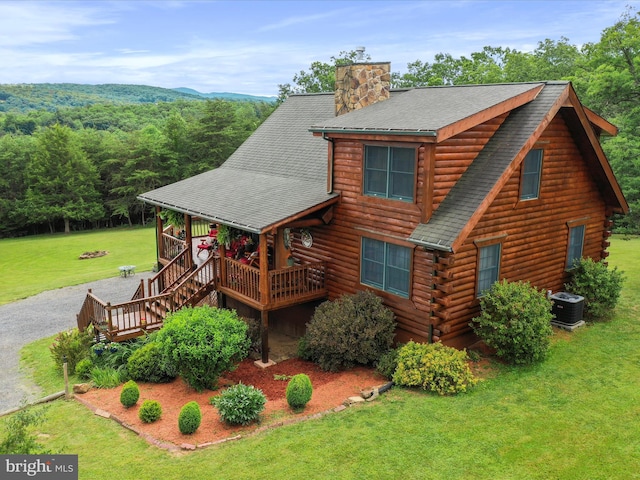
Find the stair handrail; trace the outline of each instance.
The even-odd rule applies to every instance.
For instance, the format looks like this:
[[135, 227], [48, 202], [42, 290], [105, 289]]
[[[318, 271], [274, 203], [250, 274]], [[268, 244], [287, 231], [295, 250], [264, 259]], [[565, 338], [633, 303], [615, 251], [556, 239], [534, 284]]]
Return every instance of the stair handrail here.
[[[148, 280], [148, 295], [156, 295], [170, 289], [178, 283], [191, 271], [192, 267], [190, 260], [189, 250], [186, 247], [153, 277]], [[173, 280], [169, 277], [169, 273], [175, 271], [175, 277]]]

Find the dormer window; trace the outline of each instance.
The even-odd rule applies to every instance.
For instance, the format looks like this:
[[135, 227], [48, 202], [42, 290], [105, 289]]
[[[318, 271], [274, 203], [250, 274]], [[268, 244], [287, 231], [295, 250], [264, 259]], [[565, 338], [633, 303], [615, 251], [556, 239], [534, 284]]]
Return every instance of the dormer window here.
[[416, 149], [412, 148], [389, 146], [378, 146], [366, 145], [365, 149], [364, 170], [364, 195], [411, 202], [414, 198], [416, 154]]
[[543, 151], [542, 149], [533, 149], [528, 153], [523, 162], [521, 182], [521, 191], [520, 196], [521, 200], [539, 199]]

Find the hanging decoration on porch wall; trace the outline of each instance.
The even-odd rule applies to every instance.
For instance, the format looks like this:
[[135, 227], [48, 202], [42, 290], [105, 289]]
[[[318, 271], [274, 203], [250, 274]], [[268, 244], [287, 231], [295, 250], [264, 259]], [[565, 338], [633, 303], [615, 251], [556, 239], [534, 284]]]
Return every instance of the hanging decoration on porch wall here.
[[301, 232], [301, 242], [304, 247], [309, 248], [313, 245], [313, 239], [311, 234], [309, 230], [303, 229]]

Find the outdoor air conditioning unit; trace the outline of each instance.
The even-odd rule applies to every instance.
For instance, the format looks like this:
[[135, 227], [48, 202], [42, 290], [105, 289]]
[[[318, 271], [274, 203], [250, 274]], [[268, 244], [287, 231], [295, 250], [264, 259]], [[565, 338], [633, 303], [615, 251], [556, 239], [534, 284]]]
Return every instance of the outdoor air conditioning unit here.
[[548, 297], [553, 301], [552, 313], [555, 317], [555, 322], [565, 325], [574, 325], [582, 321], [584, 301], [584, 297], [566, 292], [559, 292]]

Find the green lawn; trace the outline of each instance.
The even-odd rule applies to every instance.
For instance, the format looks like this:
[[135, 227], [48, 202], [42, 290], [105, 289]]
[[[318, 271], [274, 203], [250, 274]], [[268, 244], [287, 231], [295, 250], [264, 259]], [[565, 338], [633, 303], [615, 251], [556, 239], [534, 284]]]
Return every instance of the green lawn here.
[[[0, 240], [0, 284], [0, 305], [36, 294], [46, 290], [84, 283], [118, 275], [118, 265], [136, 265], [138, 271], [150, 271], [156, 259], [155, 233], [153, 228], [117, 228], [113, 229], [79, 233], [46, 235]], [[106, 256], [84, 260], [78, 258], [83, 252], [105, 250], [109, 252]]]
[[[609, 262], [625, 271], [627, 280], [614, 320], [581, 328], [572, 333], [557, 332], [548, 359], [538, 366], [523, 368], [497, 366], [497, 375], [481, 382], [471, 393], [452, 397], [440, 397], [398, 389], [384, 394], [379, 400], [316, 420], [280, 428], [259, 435], [195, 452], [176, 455], [156, 448], [108, 420], [95, 416], [76, 402], [56, 401], [49, 406], [46, 423], [41, 428], [47, 448], [64, 453], [79, 454], [80, 479], [106, 479], [116, 474], [120, 479], [327, 479], [589, 479], [640, 479], [640, 347], [640, 327], [638, 311], [640, 304], [640, 238], [626, 241], [616, 237], [611, 244]], [[22, 358], [37, 371], [37, 380], [51, 379], [51, 365], [45, 350], [50, 338], [27, 346]], [[58, 377], [46, 385], [47, 391], [61, 390], [62, 380]]]

